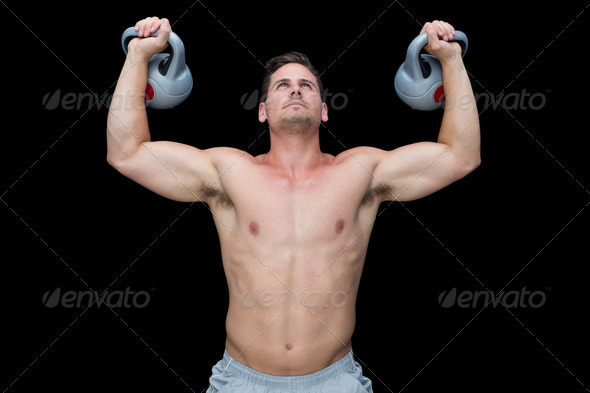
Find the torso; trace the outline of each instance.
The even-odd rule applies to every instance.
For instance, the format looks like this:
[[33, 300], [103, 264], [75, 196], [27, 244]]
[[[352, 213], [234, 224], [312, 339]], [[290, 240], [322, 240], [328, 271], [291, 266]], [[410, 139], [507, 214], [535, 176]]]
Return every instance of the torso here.
[[230, 300], [226, 323], [228, 353], [242, 363], [258, 371], [275, 375], [302, 375], [321, 370], [348, 353], [355, 324], [355, 303], [369, 239], [380, 199], [371, 191], [372, 178], [370, 157], [359, 150], [353, 155], [345, 152], [336, 157], [326, 156], [326, 162], [301, 179], [295, 180], [264, 164], [261, 156], [229, 154], [217, 186], [223, 189], [209, 203], [220, 238], [223, 263], [229, 288]]

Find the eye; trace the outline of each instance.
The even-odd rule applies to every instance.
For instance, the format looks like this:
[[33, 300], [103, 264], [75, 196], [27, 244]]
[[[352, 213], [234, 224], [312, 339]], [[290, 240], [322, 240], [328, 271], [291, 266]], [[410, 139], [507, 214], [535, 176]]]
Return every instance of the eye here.
[[282, 82], [278, 84], [277, 87], [277, 88], [281, 89], [279, 88], [283, 88], [287, 87], [287, 84], [285, 82]]
[[307, 89], [312, 89], [312, 85], [310, 83], [304, 82], [302, 85], [302, 87], [309, 88]]

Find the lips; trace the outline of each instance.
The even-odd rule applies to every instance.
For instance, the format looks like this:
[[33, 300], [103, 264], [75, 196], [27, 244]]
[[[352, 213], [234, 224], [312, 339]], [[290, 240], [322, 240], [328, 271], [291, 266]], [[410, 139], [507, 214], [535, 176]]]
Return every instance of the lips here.
[[305, 107], [305, 106], [302, 102], [298, 101], [292, 101], [288, 103], [285, 107], [286, 108], [292, 106], [300, 106]]

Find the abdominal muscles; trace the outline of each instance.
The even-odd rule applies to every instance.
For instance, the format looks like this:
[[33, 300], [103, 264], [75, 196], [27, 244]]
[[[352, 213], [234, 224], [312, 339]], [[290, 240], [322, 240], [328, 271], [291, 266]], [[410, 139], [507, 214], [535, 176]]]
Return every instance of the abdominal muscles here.
[[[350, 351], [350, 340], [355, 326], [355, 303], [369, 236], [368, 231], [344, 218], [336, 217], [333, 221], [313, 230], [288, 234], [282, 233], [279, 227], [265, 226], [265, 220], [249, 220], [242, 232], [236, 231], [236, 238], [222, 241], [223, 260], [230, 292], [230, 302], [226, 323], [227, 336], [226, 349], [238, 361], [258, 371], [275, 375], [301, 375], [321, 370], [336, 361]], [[278, 220], [268, 220], [269, 224]]]

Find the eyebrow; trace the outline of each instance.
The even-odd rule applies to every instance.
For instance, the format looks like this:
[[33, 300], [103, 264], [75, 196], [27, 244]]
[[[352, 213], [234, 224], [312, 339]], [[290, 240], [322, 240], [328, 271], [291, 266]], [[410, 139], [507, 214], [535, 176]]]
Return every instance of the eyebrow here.
[[[288, 78], [283, 78], [274, 82], [272, 86], [273, 88], [278, 84], [285, 82], [289, 82], [292, 80]], [[306, 82], [315, 87], [316, 87], [316, 83], [310, 80], [304, 78], [301, 78], [296, 80], [300, 83], [302, 82]]]

